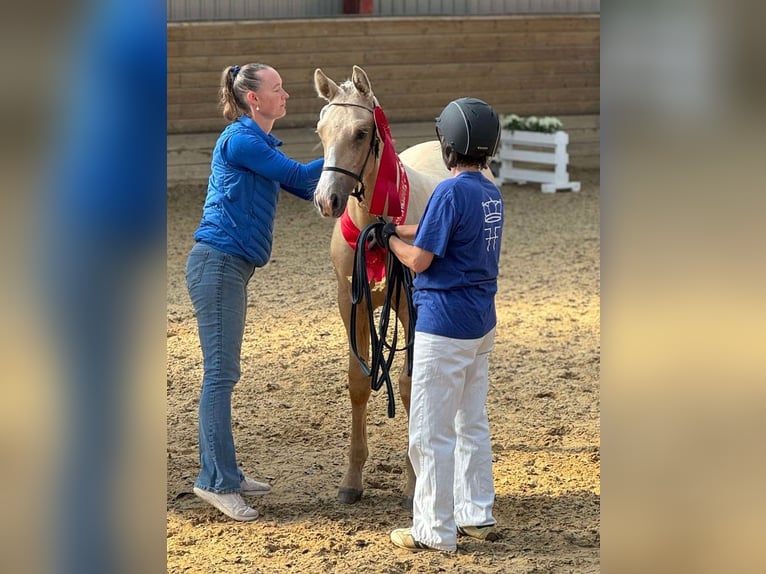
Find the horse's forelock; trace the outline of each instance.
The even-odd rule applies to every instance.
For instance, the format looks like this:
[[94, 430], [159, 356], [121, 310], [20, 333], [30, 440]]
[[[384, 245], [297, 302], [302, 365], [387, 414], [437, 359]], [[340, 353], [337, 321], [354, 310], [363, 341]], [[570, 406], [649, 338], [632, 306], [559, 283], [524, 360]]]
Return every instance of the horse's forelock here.
[[367, 96], [360, 94], [350, 78], [338, 85], [339, 90], [333, 101], [352, 101], [356, 98], [360, 97], [366, 100], [375, 101]]

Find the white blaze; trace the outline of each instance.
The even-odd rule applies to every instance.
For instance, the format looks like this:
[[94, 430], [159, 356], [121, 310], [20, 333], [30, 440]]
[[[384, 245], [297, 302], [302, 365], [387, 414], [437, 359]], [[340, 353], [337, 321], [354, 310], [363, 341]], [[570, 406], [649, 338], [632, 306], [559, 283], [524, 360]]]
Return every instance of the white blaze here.
[[[337, 174], [335, 172], [329, 171], [323, 171], [318, 182], [315, 194], [318, 200], [322, 202], [329, 200], [329, 194], [328, 190], [332, 181], [332, 177]], [[326, 152], [324, 166], [334, 166], [336, 161], [335, 154], [335, 147], [331, 146]]]

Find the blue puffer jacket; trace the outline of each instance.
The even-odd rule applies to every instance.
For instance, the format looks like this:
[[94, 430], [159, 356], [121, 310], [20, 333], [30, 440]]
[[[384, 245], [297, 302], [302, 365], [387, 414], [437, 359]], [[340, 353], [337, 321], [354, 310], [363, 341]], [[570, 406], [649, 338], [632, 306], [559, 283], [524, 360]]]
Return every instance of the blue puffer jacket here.
[[266, 134], [250, 117], [242, 116], [223, 130], [214, 148], [207, 195], [200, 224], [193, 238], [225, 252], [239, 256], [261, 267], [268, 262], [272, 249], [274, 221], [280, 188], [306, 200], [311, 200], [323, 168], [323, 159], [318, 159], [304, 165], [287, 157], [278, 148], [283, 143], [271, 134]]

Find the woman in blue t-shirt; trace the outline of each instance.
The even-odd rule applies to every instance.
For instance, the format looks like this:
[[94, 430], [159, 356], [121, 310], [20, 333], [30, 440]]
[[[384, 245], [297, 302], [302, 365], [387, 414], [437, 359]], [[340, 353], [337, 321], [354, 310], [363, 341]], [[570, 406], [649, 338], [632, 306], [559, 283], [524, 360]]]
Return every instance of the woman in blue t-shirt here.
[[455, 551], [458, 533], [483, 540], [497, 540], [493, 511], [494, 495], [490, 438], [486, 402], [488, 387], [488, 358], [494, 342], [496, 319], [494, 299], [497, 288], [498, 264], [504, 219], [502, 198], [496, 186], [481, 173], [497, 149], [500, 130], [498, 115], [487, 103], [474, 98], [461, 98], [450, 103], [435, 122], [444, 160], [453, 177], [438, 184], [418, 225], [384, 226], [379, 239], [416, 274], [414, 299], [417, 311], [409, 424], [409, 454], [416, 476], [412, 527], [396, 529], [390, 534], [394, 545], [409, 550]]
[[255, 270], [268, 262], [271, 253], [274, 222], [280, 188], [306, 200], [311, 200], [323, 166], [322, 158], [303, 165], [287, 157], [279, 150], [281, 142], [270, 133], [275, 121], [286, 115], [286, 102], [289, 97], [276, 70], [264, 64], [226, 67], [221, 78], [220, 97], [224, 118], [230, 122], [220, 135], [213, 151], [208, 189], [200, 225], [194, 235], [195, 243], [188, 257], [186, 272], [187, 285], [197, 318], [204, 365], [204, 374], [199, 409], [199, 444], [201, 469], [194, 486], [194, 493], [236, 521], [253, 521], [259, 512], [245, 503], [241, 495], [258, 495], [270, 492], [270, 485], [247, 477], [237, 465], [231, 425], [231, 393], [240, 376], [240, 359], [247, 305], [247, 285]]

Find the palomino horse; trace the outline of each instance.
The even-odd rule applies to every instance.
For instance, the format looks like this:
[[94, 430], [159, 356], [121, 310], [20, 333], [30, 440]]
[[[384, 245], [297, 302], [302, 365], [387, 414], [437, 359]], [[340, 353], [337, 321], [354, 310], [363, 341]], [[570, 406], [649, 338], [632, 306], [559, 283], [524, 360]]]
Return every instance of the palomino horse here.
[[[323, 216], [339, 218], [346, 212], [357, 230], [361, 230], [378, 219], [369, 212], [371, 196], [379, 173], [382, 142], [380, 131], [375, 128], [373, 111], [377, 103], [367, 75], [361, 68], [354, 66], [351, 80], [338, 85], [319, 69], [315, 71], [315, 87], [318, 95], [328, 101], [316, 126], [324, 149], [324, 169], [315, 192], [315, 204]], [[349, 354], [348, 385], [352, 407], [352, 427], [348, 469], [338, 491], [338, 501], [349, 504], [359, 501], [363, 493], [362, 470], [368, 456], [366, 420], [368, 399], [371, 393], [371, 379], [363, 371], [351, 348]], [[416, 223], [420, 220], [429, 197], [438, 183], [450, 175], [443, 163], [439, 141], [430, 141], [413, 146], [400, 155], [409, 183], [409, 199], [405, 224]], [[339, 310], [350, 338], [351, 331], [351, 284], [354, 250], [344, 237], [340, 218], [335, 224], [331, 240], [330, 253], [337, 279]], [[362, 357], [369, 363], [370, 329], [368, 317], [362, 312], [356, 316], [356, 347]], [[409, 415], [411, 380], [404, 367], [398, 379], [399, 395]], [[405, 452], [407, 476], [403, 505], [411, 508], [416, 476]], [[408, 340], [409, 313], [403, 296], [396, 314], [404, 330], [404, 340]], [[372, 288], [372, 308], [381, 307], [385, 295], [383, 290]]]

